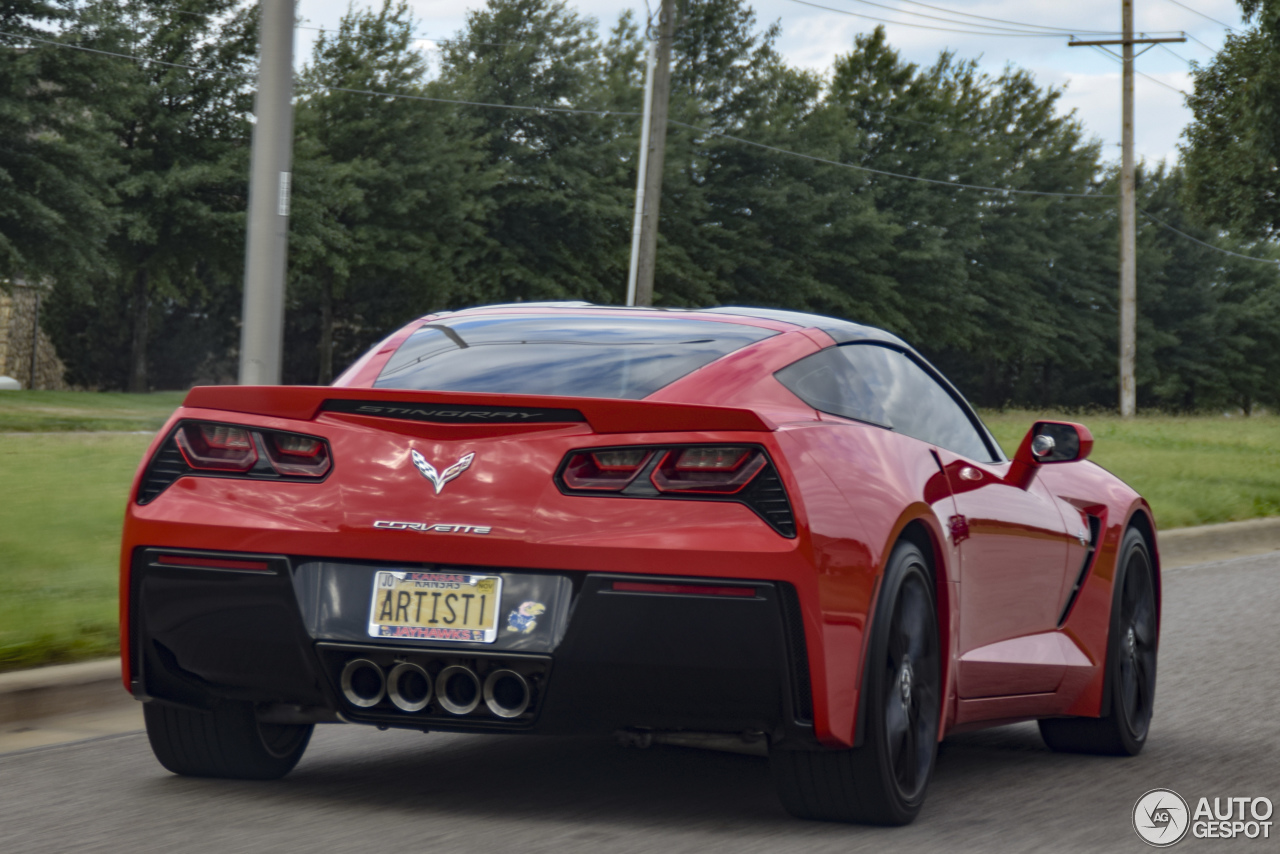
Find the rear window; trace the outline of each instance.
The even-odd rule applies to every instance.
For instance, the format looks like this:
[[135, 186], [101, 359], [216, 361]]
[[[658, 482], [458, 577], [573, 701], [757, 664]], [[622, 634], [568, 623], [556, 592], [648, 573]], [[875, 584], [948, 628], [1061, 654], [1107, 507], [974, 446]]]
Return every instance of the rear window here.
[[373, 385], [377, 388], [639, 399], [733, 351], [776, 334], [773, 330], [739, 324], [700, 320], [556, 314], [529, 316], [510, 315], [445, 318], [418, 328], [394, 353]]

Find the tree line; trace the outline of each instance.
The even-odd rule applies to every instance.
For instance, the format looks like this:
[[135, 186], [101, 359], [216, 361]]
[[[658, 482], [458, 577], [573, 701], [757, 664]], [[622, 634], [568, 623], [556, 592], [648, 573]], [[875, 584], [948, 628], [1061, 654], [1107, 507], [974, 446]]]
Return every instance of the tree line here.
[[[981, 406], [1112, 406], [1116, 396], [1117, 175], [1096, 140], [1024, 69], [985, 74], [975, 61], [944, 53], [928, 67], [905, 62], [880, 29], [861, 35], [824, 75], [790, 66], [776, 49], [779, 25], [761, 26], [744, 0], [688, 0], [678, 26], [655, 284], [655, 305], [752, 304], [821, 312], [887, 328], [915, 344]], [[625, 295], [638, 149], [645, 32], [627, 13], [605, 30], [558, 0], [492, 0], [434, 52], [422, 53], [407, 6], [388, 0], [379, 8], [350, 10], [336, 30], [321, 34], [297, 79], [285, 357], [285, 382], [324, 383], [389, 330], [427, 311], [500, 301], [580, 299], [618, 305]], [[235, 377], [257, 23], [253, 6], [229, 0], [0, 0], [0, 275], [50, 282], [44, 325], [80, 386], [141, 390]], [[1280, 405], [1280, 272], [1273, 233], [1229, 220], [1201, 200], [1212, 181], [1196, 170], [1196, 131], [1218, 114], [1206, 109], [1189, 136], [1187, 163], [1143, 168], [1139, 177], [1139, 405], [1177, 410]]]

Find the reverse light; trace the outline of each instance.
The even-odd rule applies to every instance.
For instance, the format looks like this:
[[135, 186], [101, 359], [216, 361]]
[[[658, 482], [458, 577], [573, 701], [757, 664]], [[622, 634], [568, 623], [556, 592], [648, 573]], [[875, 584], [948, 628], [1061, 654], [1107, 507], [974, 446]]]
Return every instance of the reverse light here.
[[259, 459], [250, 432], [246, 429], [227, 425], [196, 422], [185, 424], [176, 433], [175, 440], [188, 465], [193, 469], [236, 472], [248, 472]]
[[668, 451], [651, 476], [652, 483], [661, 492], [734, 494], [744, 488], [766, 465], [766, 458], [759, 450], [748, 447], [726, 446], [707, 446]]
[[655, 452], [648, 449], [615, 449], [600, 451], [584, 451], [573, 454], [564, 469], [563, 478], [565, 485], [572, 489], [603, 491], [620, 491], [630, 484], [649, 461]]

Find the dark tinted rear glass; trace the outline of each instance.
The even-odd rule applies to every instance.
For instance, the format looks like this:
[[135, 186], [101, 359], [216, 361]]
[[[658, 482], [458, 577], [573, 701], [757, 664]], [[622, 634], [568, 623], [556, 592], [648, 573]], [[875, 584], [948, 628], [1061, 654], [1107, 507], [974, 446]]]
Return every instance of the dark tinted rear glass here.
[[640, 399], [687, 374], [735, 350], [776, 334], [771, 330], [734, 323], [678, 319], [556, 314], [552, 315], [451, 317], [423, 326], [413, 333], [390, 359], [374, 384], [378, 388]]

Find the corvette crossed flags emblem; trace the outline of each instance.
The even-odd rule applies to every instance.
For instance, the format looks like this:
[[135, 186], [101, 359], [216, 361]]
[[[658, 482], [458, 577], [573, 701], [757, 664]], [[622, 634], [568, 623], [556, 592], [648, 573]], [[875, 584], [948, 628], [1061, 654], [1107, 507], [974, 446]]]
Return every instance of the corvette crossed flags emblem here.
[[411, 450], [411, 457], [413, 462], [422, 475], [434, 485], [435, 493], [439, 494], [447, 483], [456, 478], [470, 466], [475, 456], [474, 452], [464, 456], [456, 462], [440, 472], [416, 450]]

